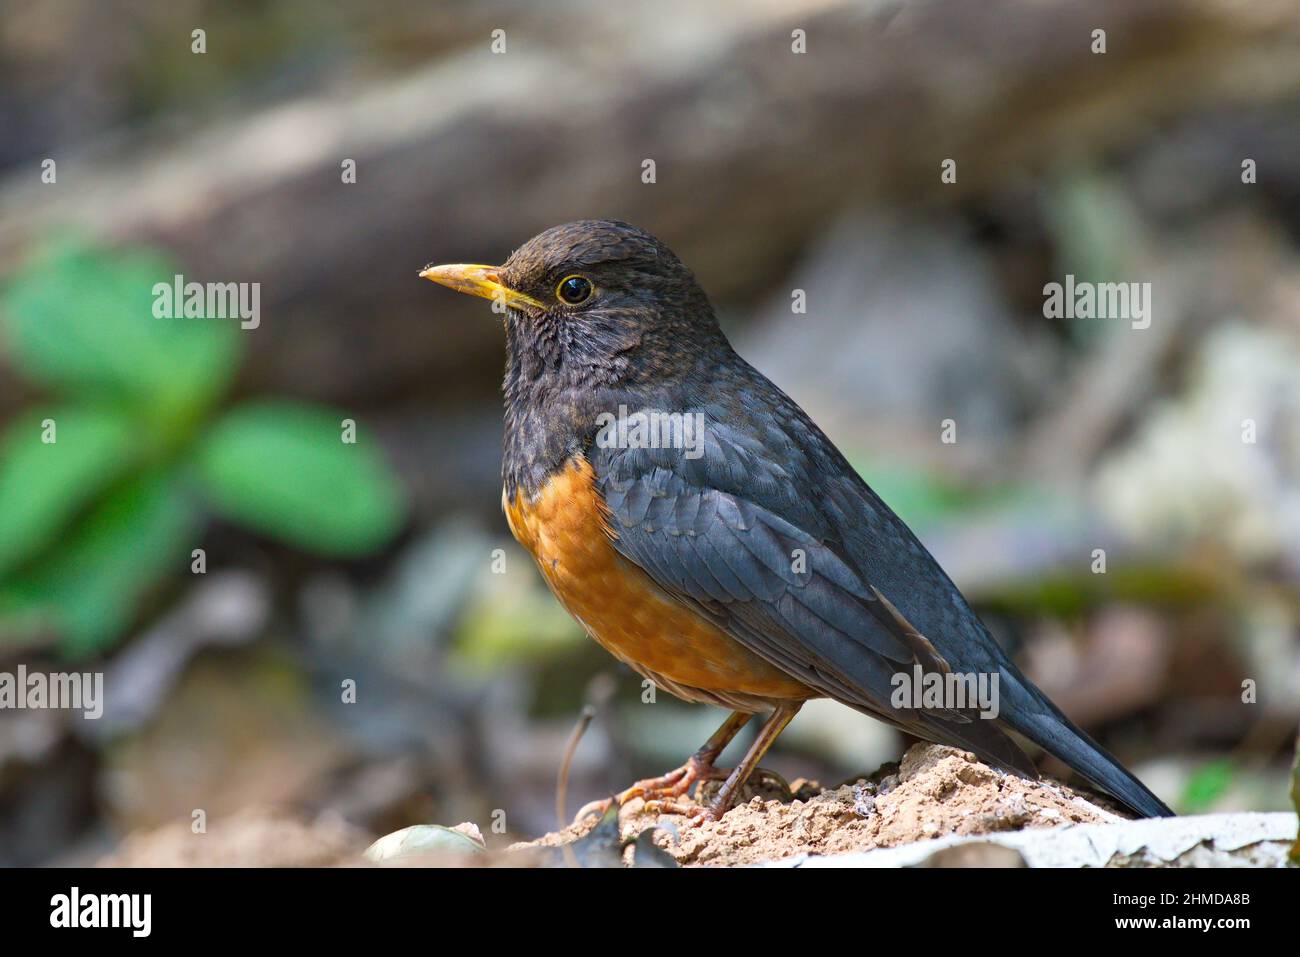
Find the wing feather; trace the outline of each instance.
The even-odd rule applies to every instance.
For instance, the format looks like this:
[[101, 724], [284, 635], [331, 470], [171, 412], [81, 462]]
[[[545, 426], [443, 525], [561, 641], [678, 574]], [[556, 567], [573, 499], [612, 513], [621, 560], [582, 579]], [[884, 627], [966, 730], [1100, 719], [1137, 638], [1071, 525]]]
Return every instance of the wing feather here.
[[[890, 705], [894, 675], [919, 665], [924, 672], [947, 672], [955, 668], [936, 645], [868, 575], [845, 541], [853, 530], [842, 527], [855, 510], [851, 495], [841, 484], [825, 492], [822, 509], [812, 509], [764, 464], [777, 456], [762, 456], [762, 443], [723, 427], [710, 430], [702, 458], [690, 459], [673, 450], [592, 449], [597, 486], [610, 513], [613, 542], [620, 553], [646, 571], [667, 593], [696, 609], [746, 647], [823, 694], [931, 740], [959, 743], [994, 761], [1032, 775], [1033, 766], [1014, 743], [990, 721], [977, 720], [973, 711], [899, 709]], [[878, 516], [858, 514], [858, 524], [880, 524]], [[796, 444], [787, 438], [780, 443], [787, 458]], [[897, 593], [898, 579], [885, 582]], [[770, 427], [763, 440], [776, 441]], [[870, 501], [858, 501], [859, 514]]]

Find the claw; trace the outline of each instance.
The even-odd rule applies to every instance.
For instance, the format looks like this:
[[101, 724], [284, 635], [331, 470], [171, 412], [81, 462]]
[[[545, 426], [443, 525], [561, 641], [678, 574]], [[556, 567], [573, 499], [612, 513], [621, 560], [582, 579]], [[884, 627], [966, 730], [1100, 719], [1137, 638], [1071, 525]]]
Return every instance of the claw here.
[[592, 801], [580, 808], [572, 822], [575, 826], [582, 823], [590, 816], [603, 817], [614, 802], [615, 797], [606, 798]]
[[634, 798], [644, 798], [647, 809], [663, 809], [659, 813], [686, 814], [693, 817], [704, 811], [699, 804], [688, 804], [675, 800], [687, 794], [692, 786], [706, 781], [725, 779], [731, 771], [714, 767], [709, 761], [697, 754], [693, 756], [683, 765], [658, 777], [638, 781], [617, 795], [591, 802], [580, 809], [574, 820], [575, 824], [581, 823], [592, 814], [603, 816], [614, 803], [621, 807]]
[[690, 819], [690, 826], [699, 826], [707, 810], [705, 806], [694, 803], [687, 804], [679, 801], [668, 799], [656, 799], [645, 803], [644, 809], [647, 813], [685, 816]]

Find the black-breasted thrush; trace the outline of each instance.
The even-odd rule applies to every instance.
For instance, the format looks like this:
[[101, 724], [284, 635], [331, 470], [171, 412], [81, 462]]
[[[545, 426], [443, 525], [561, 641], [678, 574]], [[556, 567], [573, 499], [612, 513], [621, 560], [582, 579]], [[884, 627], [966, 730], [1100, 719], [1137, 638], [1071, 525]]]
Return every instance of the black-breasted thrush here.
[[[512, 533], [531, 552], [552, 592], [598, 643], [657, 686], [683, 699], [729, 708], [734, 714], [686, 764], [660, 778], [639, 782], [617, 797], [644, 796], [671, 810], [696, 780], [726, 777], [706, 815], [714, 819], [725, 813], [767, 749], [807, 699], [827, 696], [922, 738], [970, 750], [985, 760], [1035, 778], [1037, 769], [1004, 729], [1023, 735], [1144, 817], [1173, 813], [1034, 686], [995, 642], [954, 584], [904, 523], [881, 501], [799, 406], [733, 350], [691, 272], [657, 239], [623, 222], [583, 221], [551, 228], [521, 246], [503, 266], [447, 265], [427, 268], [421, 276], [458, 290], [503, 304], [507, 343], [503, 506]], [[997, 718], [965, 700], [897, 701], [898, 675], [928, 676], [955, 692], [958, 678], [996, 678]], [[755, 712], [771, 714], [740, 765], [729, 773], [714, 767], [716, 756]], [[601, 433], [612, 417], [637, 418], [637, 429]], [[678, 428], [646, 430], [651, 420]]]

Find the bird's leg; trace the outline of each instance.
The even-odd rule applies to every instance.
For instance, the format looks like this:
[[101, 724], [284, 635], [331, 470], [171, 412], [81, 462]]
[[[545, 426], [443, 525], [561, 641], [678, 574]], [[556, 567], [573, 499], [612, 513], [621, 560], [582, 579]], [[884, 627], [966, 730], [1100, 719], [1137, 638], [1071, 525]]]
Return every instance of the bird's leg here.
[[575, 817], [575, 823], [581, 821], [591, 814], [603, 815], [613, 803], [621, 806], [634, 797], [644, 797], [647, 802], [675, 798], [685, 794], [695, 782], [725, 778], [729, 772], [714, 767], [714, 762], [730, 742], [748, 722], [752, 714], [738, 711], [733, 713], [711, 737], [681, 766], [658, 777], [638, 781], [613, 797], [591, 802], [582, 808]]
[[734, 804], [741, 789], [757, 767], [759, 762], [780, 734], [800, 710], [802, 701], [779, 704], [760, 730], [759, 734], [742, 761], [728, 776], [716, 795], [707, 807], [689, 807], [671, 801], [659, 802], [657, 809], [667, 813], [684, 814], [694, 818], [697, 825], [706, 821], [718, 821]]

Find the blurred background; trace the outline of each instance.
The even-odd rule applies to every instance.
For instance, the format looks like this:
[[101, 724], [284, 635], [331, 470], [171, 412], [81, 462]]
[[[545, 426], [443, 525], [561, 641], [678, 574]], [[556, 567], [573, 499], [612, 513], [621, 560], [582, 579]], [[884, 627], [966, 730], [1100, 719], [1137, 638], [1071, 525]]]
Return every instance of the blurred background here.
[[[3, 0], [0, 68], [0, 670], [103, 671], [106, 714], [96, 722], [62, 711], [0, 711], [0, 863], [178, 862], [195, 816], [247, 820], [266, 863], [293, 839], [317, 848], [418, 823], [477, 822], [491, 847], [554, 829], [555, 774], [583, 703], [598, 711], [573, 760], [568, 809], [681, 762], [723, 718], [719, 711], [642, 697], [640, 681], [589, 641], [551, 598], [499, 514], [501, 329], [484, 305], [416, 279], [425, 262], [498, 262], [541, 228], [583, 217], [626, 219], [662, 237], [696, 272], [739, 351], [802, 404], [924, 541], [1035, 682], [1180, 812], [1286, 809], [1300, 704], [1300, 15], [1293, 0], [1113, 0], [625, 2], [125, 2]], [[811, 703], [764, 764], [833, 785], [898, 758], [907, 741], [839, 705]], [[152, 319], [150, 287], [178, 273], [195, 282], [260, 282], [261, 321]], [[1077, 280], [1151, 283], [1152, 323], [1044, 317], [1044, 284]], [[46, 419], [59, 424], [56, 445], [39, 441]]]

